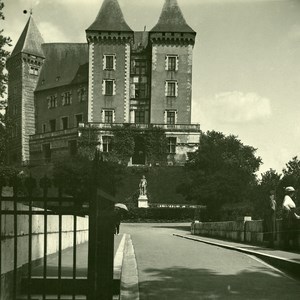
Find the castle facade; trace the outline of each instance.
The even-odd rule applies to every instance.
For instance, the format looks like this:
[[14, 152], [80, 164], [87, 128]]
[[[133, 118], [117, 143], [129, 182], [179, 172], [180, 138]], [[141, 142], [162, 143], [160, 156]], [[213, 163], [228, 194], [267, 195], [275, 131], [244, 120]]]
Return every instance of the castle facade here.
[[[127, 24], [117, 0], [104, 0], [96, 19], [86, 31], [87, 43], [45, 43], [32, 17], [30, 17], [7, 63], [9, 75], [8, 90], [8, 115], [12, 122], [11, 147], [9, 158], [10, 163], [47, 162], [66, 154], [72, 155], [76, 153], [78, 141], [83, 130], [93, 130], [98, 132], [100, 151], [105, 152], [111, 151], [111, 140], [114, 133], [114, 126], [131, 126], [142, 132], [148, 127], [158, 127], [164, 130], [168, 144], [168, 158], [170, 165], [183, 165], [187, 158], [187, 153], [195, 151], [199, 145], [200, 125], [191, 123], [193, 49], [196, 33], [187, 23], [176, 0], [165, 0], [158, 22], [150, 31], [135, 32]], [[147, 164], [147, 159], [142, 145], [137, 141], [135, 152], [130, 162], [133, 166]]]

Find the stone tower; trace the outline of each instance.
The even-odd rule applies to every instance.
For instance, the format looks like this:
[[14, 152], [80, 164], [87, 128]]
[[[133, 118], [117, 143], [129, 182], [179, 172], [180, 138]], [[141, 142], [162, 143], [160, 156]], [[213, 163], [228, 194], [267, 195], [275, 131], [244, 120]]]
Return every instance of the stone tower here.
[[8, 115], [12, 124], [9, 159], [10, 163], [25, 163], [29, 161], [29, 136], [35, 134], [35, 118], [34, 95], [34, 91], [36, 87], [39, 76], [40, 70], [43, 64], [44, 58], [44, 54], [41, 46], [44, 42], [42, 37], [34, 21], [31, 15], [10, 57], [7, 61], [7, 67], [9, 76], [8, 87]]
[[121, 9], [117, 0], [104, 0], [96, 19], [86, 31], [87, 38], [89, 46], [89, 91], [88, 114], [88, 122], [119, 123], [128, 123], [130, 115], [129, 109], [130, 103], [129, 95], [131, 42], [133, 39], [134, 34], [124, 19]]
[[165, 2], [158, 22], [152, 29], [149, 34], [150, 41], [152, 48], [152, 69], [151, 78], [152, 82], [151, 91], [151, 123], [174, 124], [191, 124], [191, 106], [192, 84], [192, 59], [196, 33], [186, 22], [179, 6], [176, 0], [165, 0]]

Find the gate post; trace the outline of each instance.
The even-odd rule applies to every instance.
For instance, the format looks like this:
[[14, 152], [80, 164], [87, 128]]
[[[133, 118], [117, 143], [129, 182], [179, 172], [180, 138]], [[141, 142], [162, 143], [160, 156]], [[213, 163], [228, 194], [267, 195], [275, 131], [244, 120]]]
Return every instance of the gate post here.
[[90, 201], [89, 214], [89, 235], [88, 258], [88, 279], [89, 285], [88, 296], [88, 300], [110, 300], [113, 296], [113, 270], [114, 248], [114, 202], [112, 197], [97, 189], [97, 195]]

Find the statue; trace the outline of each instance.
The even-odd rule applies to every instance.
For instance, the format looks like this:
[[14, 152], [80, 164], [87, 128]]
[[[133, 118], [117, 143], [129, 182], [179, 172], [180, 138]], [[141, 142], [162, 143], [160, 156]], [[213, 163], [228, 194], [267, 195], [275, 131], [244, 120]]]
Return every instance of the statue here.
[[140, 196], [146, 196], [147, 192], [147, 181], [144, 175], [143, 175], [141, 180], [140, 181], [139, 185], [140, 191]]

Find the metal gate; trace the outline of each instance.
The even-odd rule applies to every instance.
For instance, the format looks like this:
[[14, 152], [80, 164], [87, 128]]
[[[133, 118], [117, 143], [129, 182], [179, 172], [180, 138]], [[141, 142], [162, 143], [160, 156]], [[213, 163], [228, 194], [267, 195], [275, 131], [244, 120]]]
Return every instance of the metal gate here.
[[[113, 282], [114, 227], [113, 221], [114, 201], [112, 197], [99, 190], [92, 191], [90, 199], [81, 201], [77, 199], [62, 197], [58, 189], [56, 197], [49, 197], [46, 183], [41, 197], [32, 197], [33, 189], [29, 188], [26, 197], [19, 197], [15, 195], [11, 197], [0, 195], [0, 230], [1, 234], [6, 221], [10, 220], [12, 229], [10, 240], [11, 248], [0, 247], [0, 267], [1, 281], [4, 281], [4, 265], [8, 256], [13, 257], [13, 266], [7, 281], [12, 284], [6, 284], [6, 288], [1, 288], [0, 299], [11, 299], [15, 300], [24, 299], [86, 299], [90, 300], [111, 299], [119, 293], [119, 285]], [[78, 262], [78, 220], [83, 217], [88, 217], [88, 251], [86, 276], [78, 276], [77, 266]], [[64, 249], [63, 238], [65, 231], [63, 220], [67, 215], [72, 219], [73, 229], [71, 246], [72, 258], [71, 267], [66, 277], [64, 274], [62, 259]], [[49, 261], [51, 257], [47, 250], [49, 246], [49, 227], [54, 226], [47, 221], [55, 215], [57, 219], [57, 228], [58, 242], [56, 255], [57, 259], [56, 267], [51, 266], [51, 272], [55, 272], [57, 276], [49, 275]], [[44, 223], [39, 225], [44, 228], [40, 233], [44, 240], [38, 244], [40, 248], [43, 242], [43, 252], [41, 258], [36, 258], [34, 254], [36, 250], [32, 240], [37, 239], [37, 233], [33, 229], [33, 222], [37, 217]], [[27, 228], [21, 228], [26, 234], [22, 237], [20, 233], [20, 228], [25, 222], [19, 222], [21, 218], [28, 220]], [[21, 252], [27, 254], [26, 263], [18, 261]], [[39, 268], [40, 272], [37, 277], [35, 270]], [[1, 245], [5, 238], [1, 236]], [[11, 296], [4, 296], [5, 292]], [[9, 249], [14, 253], [8, 253]], [[9, 289], [9, 293], [5, 290]]]

